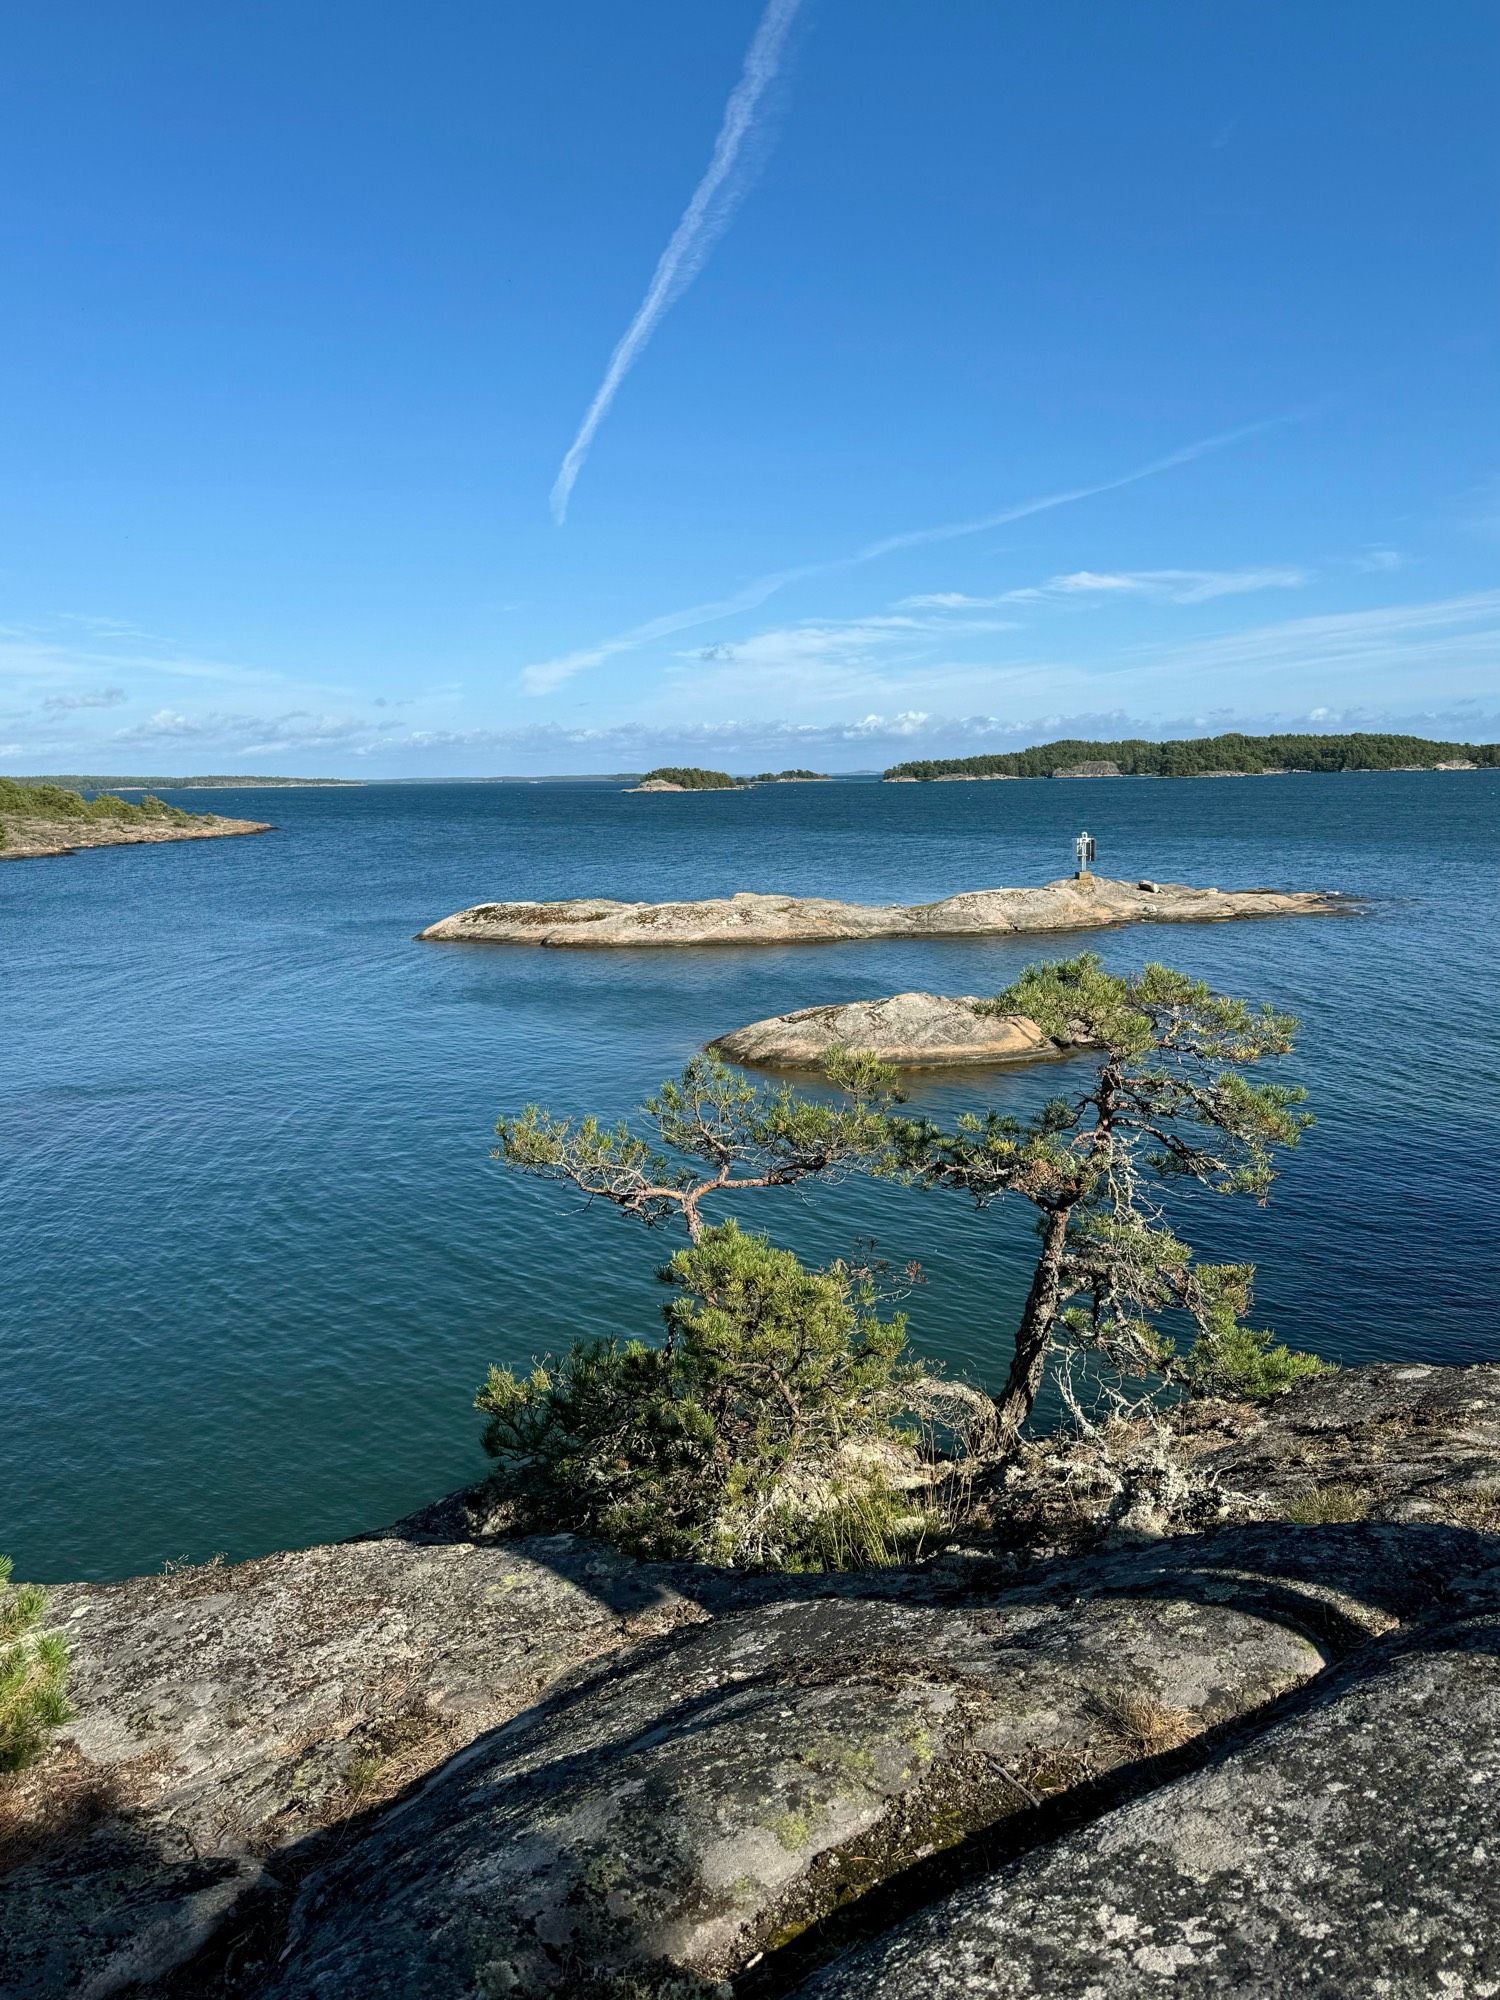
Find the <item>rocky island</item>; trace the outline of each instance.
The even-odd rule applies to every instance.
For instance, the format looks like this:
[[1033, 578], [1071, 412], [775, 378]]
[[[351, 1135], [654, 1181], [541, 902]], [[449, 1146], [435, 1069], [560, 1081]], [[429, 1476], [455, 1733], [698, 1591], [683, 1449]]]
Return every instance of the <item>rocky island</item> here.
[[616, 947], [778, 944], [899, 936], [975, 936], [1080, 931], [1136, 922], [1214, 922], [1241, 918], [1348, 913], [1356, 904], [1337, 893], [1260, 888], [1232, 891], [1153, 882], [1132, 883], [1087, 875], [1060, 879], [1038, 887], [977, 890], [918, 905], [861, 905], [831, 899], [746, 892], [700, 901], [648, 904], [593, 898], [479, 904], [442, 919], [417, 934], [421, 940], [512, 943], [558, 947]]
[[719, 791], [743, 791], [766, 785], [830, 782], [828, 775], [800, 767], [777, 772], [764, 772], [741, 778], [719, 771], [693, 767], [662, 767], [646, 774], [626, 790], [632, 794]]
[[900, 1068], [1001, 1066], [1060, 1057], [1070, 1048], [1047, 1036], [1035, 1022], [1019, 1014], [994, 1012], [980, 996], [944, 996], [914, 990], [879, 999], [815, 1006], [758, 1021], [708, 1043], [708, 1053], [746, 1066], [822, 1071], [832, 1050], [840, 1047], [871, 1053]]
[[1500, 1367], [1376, 1366], [1311, 1379], [1269, 1404], [1193, 1403], [1170, 1430], [1120, 1437], [1105, 1480], [1085, 1440], [1044, 1439], [1008, 1473], [1009, 1540], [985, 1535], [916, 1568], [792, 1577], [632, 1561], [568, 1534], [506, 1540], [477, 1488], [371, 1537], [238, 1563], [53, 1590], [48, 1614], [70, 1645], [72, 1717], [33, 1769], [0, 1782], [0, 1987], [11, 2000], [117, 1994], [287, 2000], [796, 1996], [796, 2000], [1030, 2000], [1153, 1994], [1485, 1995], [1500, 1981], [1491, 1856], [1500, 1840]]
[[631, 793], [671, 793], [746, 790], [750, 784], [725, 772], [697, 767], [658, 767], [642, 776], [635, 784], [626, 789]]
[[106, 793], [86, 800], [80, 793], [52, 784], [30, 785], [0, 778], [0, 860], [68, 855], [85, 848], [202, 839], [271, 831], [270, 825], [211, 814], [191, 814], [148, 795], [137, 805]]

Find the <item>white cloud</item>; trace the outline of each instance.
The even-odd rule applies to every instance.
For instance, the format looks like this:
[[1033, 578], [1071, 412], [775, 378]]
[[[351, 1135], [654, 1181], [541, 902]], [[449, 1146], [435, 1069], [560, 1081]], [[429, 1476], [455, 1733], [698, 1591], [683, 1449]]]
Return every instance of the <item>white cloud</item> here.
[[[1465, 665], [1489, 666], [1493, 680], [1500, 683], [1500, 589], [1432, 601], [1321, 615], [1262, 626], [1177, 648], [1159, 658], [1161, 667], [1170, 671], [1189, 664], [1198, 673], [1233, 670], [1238, 674], [1400, 672], [1417, 681]], [[1140, 659], [1138, 650], [1120, 662], [1132, 670]]]
[[48, 697], [41, 703], [45, 710], [60, 712], [109, 708], [123, 704], [127, 698], [125, 691], [118, 687], [105, 687]]
[[794, 583], [855, 568], [908, 548], [956, 540], [1123, 489], [1190, 463], [1309, 414], [1299, 410], [1205, 437], [1107, 480], [1059, 490], [971, 520], [893, 534], [873, 541], [847, 556], [798, 565], [757, 578], [728, 597], [699, 604], [644, 622], [596, 644], [526, 666], [519, 677], [522, 690], [535, 696], [553, 691], [579, 672], [663, 637], [754, 608]]
[[340, 749], [364, 755], [398, 729], [394, 722], [373, 722], [298, 709], [263, 716], [213, 711], [190, 714], [164, 706], [147, 718], [115, 732], [111, 741], [126, 745], [190, 743], [211, 745], [235, 755], [257, 755], [265, 752]]
[[1043, 585], [1021, 587], [991, 597], [973, 597], [955, 591], [906, 597], [898, 601], [898, 609], [988, 609], [1013, 604], [1083, 596], [1131, 596], [1178, 604], [1193, 604], [1261, 590], [1301, 587], [1311, 581], [1311, 573], [1299, 567], [1281, 566], [1222, 571], [1190, 569], [1168, 569], [1103, 573], [1085, 570], [1056, 575]]
[[1366, 573], [1387, 573], [1404, 566], [1405, 557], [1398, 551], [1388, 547], [1372, 547], [1353, 558], [1354, 567]]
[[462, 755], [469, 770], [524, 767], [539, 771], [625, 771], [664, 761], [708, 761], [733, 770], [758, 769], [781, 762], [815, 763], [829, 769], [867, 768], [918, 754], [939, 755], [1014, 748], [1060, 738], [1181, 737], [1241, 729], [1254, 733], [1281, 729], [1396, 728], [1476, 742], [1500, 736], [1500, 717], [1473, 705], [1460, 704], [1422, 714], [1367, 705], [1309, 711], [1295, 707], [1249, 711], [1228, 706], [1181, 712], [1105, 706], [999, 712], [900, 708], [854, 711], [820, 721], [745, 716], [708, 723], [632, 722], [609, 725], [532, 724], [504, 730], [417, 730], [387, 747], [453, 766], [454, 755]]
[[1308, 571], [1293, 566], [1220, 571], [1177, 569], [1099, 574], [1083, 571], [1054, 578], [1047, 587], [1050, 593], [1069, 595], [1101, 593], [1132, 594], [1179, 604], [1192, 604], [1269, 589], [1301, 588], [1311, 580]]
[[1010, 600], [1005, 596], [980, 597], [954, 591], [910, 595], [897, 601], [897, 609], [925, 609], [948, 610], [994, 608]]

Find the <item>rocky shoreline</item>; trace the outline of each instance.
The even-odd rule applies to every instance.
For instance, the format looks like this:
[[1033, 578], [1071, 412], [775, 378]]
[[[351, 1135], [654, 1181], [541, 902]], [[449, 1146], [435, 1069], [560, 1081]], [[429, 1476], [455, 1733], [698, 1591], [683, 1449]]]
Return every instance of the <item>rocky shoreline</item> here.
[[65, 856], [87, 849], [136, 844], [155, 844], [263, 833], [274, 830], [269, 824], [212, 815], [198, 815], [187, 823], [164, 820], [123, 822], [75, 820], [48, 821], [8, 815], [4, 821], [4, 842], [0, 846], [0, 861]]
[[0, 1991], [21, 2000], [65, 1994], [241, 1995], [261, 2000], [472, 2000], [473, 1995], [868, 2000], [964, 1996], [1487, 1993], [1500, 1978], [1500, 1929], [1486, 1856], [1500, 1839], [1500, 1368], [1380, 1367], [1312, 1379], [1270, 1405], [1195, 1404], [1166, 1432], [1142, 1426], [1099, 1440], [1040, 1439], [988, 1501], [971, 1543], [914, 1569], [793, 1578], [633, 1563], [573, 1537], [496, 1538], [477, 1489], [367, 1539], [53, 1593], [52, 1617], [69, 1638], [75, 1716], [38, 1767], [0, 1790]]
[[1357, 902], [1336, 893], [1262, 888], [1231, 891], [1155, 882], [1134, 883], [1087, 875], [1060, 879], [1037, 887], [976, 890], [919, 905], [861, 905], [832, 899], [743, 892], [724, 898], [653, 904], [585, 898], [554, 902], [520, 901], [478, 904], [442, 919], [417, 933], [419, 940], [510, 943], [567, 948], [672, 947], [721, 944], [779, 944], [899, 936], [945, 937], [1079, 931], [1137, 922], [1178, 923], [1352, 912]]

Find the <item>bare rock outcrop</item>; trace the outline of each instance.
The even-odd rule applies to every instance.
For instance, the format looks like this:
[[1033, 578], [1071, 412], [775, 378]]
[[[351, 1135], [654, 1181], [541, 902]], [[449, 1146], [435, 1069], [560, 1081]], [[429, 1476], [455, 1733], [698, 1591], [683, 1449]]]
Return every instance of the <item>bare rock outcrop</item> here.
[[126, 822], [82, 819], [48, 820], [7, 814], [0, 829], [5, 837], [0, 842], [0, 861], [65, 856], [87, 849], [125, 845], [158, 844], [273, 832], [272, 825], [205, 813], [184, 821], [163, 820]]
[[530, 901], [478, 904], [438, 921], [417, 934], [422, 940], [500, 942], [562, 947], [617, 947], [774, 944], [895, 936], [967, 936], [1082, 931], [1135, 922], [1214, 922], [1241, 918], [1344, 913], [1355, 907], [1352, 900], [1333, 893], [1263, 889], [1225, 891], [1158, 882], [1149, 887], [1089, 875], [1059, 879], [1038, 887], [977, 890], [918, 905], [861, 905], [831, 899], [742, 892], [721, 899], [651, 904], [588, 897], [550, 903]]
[[1346, 1521], [1439, 1522], [1500, 1535], [1500, 1364], [1463, 1368], [1382, 1364], [1310, 1377], [1270, 1403], [1209, 1401], [1184, 1404], [1166, 1424], [1116, 1425], [1099, 1439], [1060, 1434], [1041, 1439], [1008, 1469], [991, 1505], [995, 1542], [1031, 1560], [1038, 1550], [1076, 1551], [1122, 1529], [1175, 1534], [1226, 1523], [1287, 1520], [1309, 1524]]
[[1064, 1587], [1051, 1602], [933, 1604], [883, 1602], [867, 1577], [859, 1597], [802, 1594], [695, 1629], [547, 1702], [507, 1730], [493, 1734], [345, 1856], [307, 1880], [292, 1917], [287, 1967], [269, 1990], [279, 2000], [352, 2000], [373, 1990], [438, 2000], [489, 1990], [529, 1995], [574, 1994], [582, 1967], [598, 1981], [727, 1977], [777, 1936], [823, 1914], [872, 1864], [893, 1874], [928, 1847], [1025, 1809], [1037, 1797], [1129, 1760], [1145, 1726], [1179, 1742], [1301, 1684], [1326, 1663], [1321, 1645], [1281, 1617], [1264, 1617], [1248, 1587], [1213, 1604], [1185, 1593], [1138, 1597], [1101, 1578], [1085, 1598]]
[[1374, 1649], [1313, 1687], [1261, 1735], [1230, 1747], [1198, 1769], [954, 1895], [796, 1992], [801, 2000], [1058, 2000], [1299, 1994], [1322, 2000], [1365, 1994], [1409, 2000], [1500, 1992], [1500, 1929], [1491, 1859], [1500, 1840], [1500, 1612], [1434, 1623]]
[[[1500, 1836], [1495, 1740], [1500, 1716], [1500, 1369], [1375, 1368], [1313, 1380], [1265, 1408], [1217, 1404], [1165, 1439], [1186, 1487], [1208, 1488], [1221, 1526], [1179, 1533], [1200, 1515], [1129, 1521], [1105, 1506], [1093, 1552], [1029, 1563], [982, 1543], [908, 1569], [797, 1578], [632, 1563], [569, 1536], [495, 1539], [481, 1493], [456, 1496], [380, 1536], [240, 1564], [54, 1591], [51, 1616], [70, 1639], [75, 1718], [34, 1771], [0, 1786], [0, 1991], [19, 2000], [222, 1994], [253, 2000], [469, 2000], [478, 1995], [709, 1998], [728, 1979], [833, 2000], [1144, 1993], [1483, 1994], [1500, 1973], [1500, 1927], [1485, 1861]], [[1360, 1519], [1329, 1499], [1359, 1479], [1370, 1499]]]
[[995, 1066], [1049, 1059], [1067, 1053], [1026, 1016], [980, 1013], [980, 996], [945, 996], [913, 991], [878, 999], [810, 1007], [752, 1023], [710, 1042], [709, 1052], [736, 1063], [779, 1069], [819, 1069], [838, 1046], [868, 1051], [899, 1067]]
[[50, 1757], [0, 1797], [0, 1929], [0, 1992], [12, 2000], [112, 1994], [165, 1977], [277, 1883], [275, 1858], [373, 1806], [530, 1701], [567, 1669], [698, 1612], [659, 1575], [571, 1539], [505, 1545], [429, 1544], [387, 1536], [98, 1586], [65, 1585], [52, 1592], [48, 1617], [68, 1638], [73, 1718]]

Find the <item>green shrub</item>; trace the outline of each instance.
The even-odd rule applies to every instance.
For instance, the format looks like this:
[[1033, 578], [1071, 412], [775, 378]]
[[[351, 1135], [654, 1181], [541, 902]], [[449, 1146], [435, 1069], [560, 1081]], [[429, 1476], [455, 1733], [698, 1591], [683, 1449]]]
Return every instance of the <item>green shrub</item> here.
[[0, 1556], [0, 1771], [18, 1771], [34, 1760], [43, 1745], [47, 1731], [67, 1720], [69, 1712], [64, 1696], [66, 1653], [61, 1634], [43, 1630], [40, 1623], [46, 1607], [46, 1595], [37, 1585], [14, 1586], [10, 1583], [11, 1559]]
[[1331, 1366], [1312, 1353], [1291, 1349], [1276, 1340], [1273, 1332], [1244, 1325], [1241, 1315], [1252, 1305], [1253, 1265], [1201, 1265], [1194, 1272], [1198, 1328], [1192, 1347], [1172, 1364], [1172, 1373], [1195, 1395], [1262, 1401], [1281, 1394], [1300, 1380], [1329, 1371]]
[[538, 1525], [564, 1526], [598, 1535], [637, 1556], [792, 1569], [857, 1566], [896, 1560], [931, 1527], [893, 1483], [918, 1467], [918, 1444], [898, 1421], [921, 1371], [903, 1360], [905, 1320], [879, 1317], [870, 1286], [840, 1263], [819, 1271], [729, 1221], [676, 1254], [661, 1275], [677, 1294], [664, 1308], [666, 1335], [661, 1347], [603, 1339], [583, 1342], [525, 1377], [493, 1368], [475, 1404], [489, 1419], [483, 1443], [500, 1464], [496, 1484]]
[[0, 776], [0, 817], [11, 815], [49, 822], [63, 821], [135, 823], [147, 820], [187, 821], [197, 816], [147, 793], [138, 805], [106, 791], [88, 799], [76, 790], [53, 784], [29, 784]]

